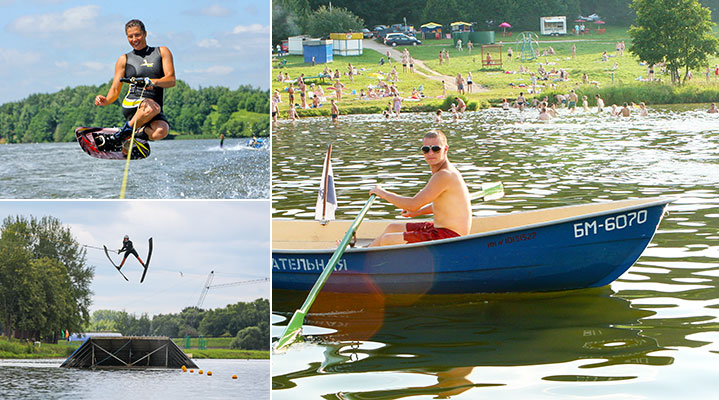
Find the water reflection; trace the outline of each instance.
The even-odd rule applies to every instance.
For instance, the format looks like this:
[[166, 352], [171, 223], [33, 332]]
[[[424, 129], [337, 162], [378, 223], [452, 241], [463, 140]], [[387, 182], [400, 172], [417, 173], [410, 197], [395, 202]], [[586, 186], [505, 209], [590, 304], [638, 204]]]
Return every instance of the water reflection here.
[[[562, 396], [585, 396], [673, 398], [679, 393], [708, 398], [715, 396], [716, 373], [714, 368], [719, 347], [719, 125], [715, 117], [694, 106], [674, 106], [650, 109], [651, 117], [621, 119], [582, 113], [567, 114], [548, 124], [533, 121], [534, 114], [491, 110], [467, 114], [463, 120], [442, 126], [450, 141], [450, 159], [461, 169], [469, 186], [476, 190], [481, 182], [503, 180], [507, 196], [491, 203], [474, 203], [475, 214], [490, 214], [634, 197], [669, 196], [677, 197], [648, 248], [634, 266], [608, 288], [540, 295], [401, 298], [321, 296], [306, 319], [307, 342], [273, 358], [273, 397], [280, 399], [306, 393], [327, 398], [477, 397], [476, 389], [495, 398], [530, 398], [541, 392]], [[426, 181], [430, 174], [418, 149], [420, 134], [433, 126], [430, 114], [412, 114], [388, 123], [379, 116], [351, 116], [334, 127], [321, 117], [278, 126], [273, 155], [273, 212], [275, 217], [311, 219], [326, 145], [332, 143], [339, 204], [338, 218], [352, 218], [365, 201], [368, 189], [377, 183], [402, 194], [413, 195]], [[273, 291], [274, 335], [280, 335], [283, 320], [303, 302], [303, 295]], [[399, 212], [385, 202], [375, 202], [369, 217], [395, 218]]]
[[[268, 360], [215, 360], [211, 359], [195, 360], [204, 371], [213, 371], [212, 375], [160, 369], [138, 369], [134, 370], [108, 369], [93, 370], [70, 368], [60, 368], [61, 359], [44, 359], [42, 360], [0, 360], [0, 399], [76, 399], [80, 400], [105, 399], [170, 399], [201, 398], [207, 400], [242, 399], [253, 400], [270, 398], [269, 387], [270, 364]], [[232, 375], [239, 376], [239, 379], [231, 379]]]
[[[322, 293], [305, 321], [307, 325], [329, 329], [331, 333], [307, 336], [307, 340], [324, 347], [325, 360], [319, 365], [314, 364], [304, 370], [274, 377], [275, 389], [293, 387], [295, 379], [327, 374], [343, 374], [392, 371], [428, 374], [436, 377], [436, 385], [421, 389], [437, 395], [450, 395], [443, 390], [455, 391], [467, 385], [476, 386], [465, 378], [477, 366], [515, 366], [563, 363], [582, 359], [581, 368], [589, 369], [620, 364], [668, 365], [672, 363], [673, 357], [653, 355], [655, 351], [662, 349], [654, 335], [654, 329], [636, 329], [642, 319], [652, 316], [654, 312], [632, 307], [629, 301], [615, 296], [609, 287], [595, 289], [546, 294], [424, 296], [420, 298], [408, 296], [353, 295]], [[303, 293], [275, 290], [273, 294], [274, 311], [288, 317], [303, 297]], [[484, 386], [506, 384], [500, 381], [479, 383]], [[564, 376], [560, 379], [589, 379], [585, 376]], [[596, 379], [617, 379], [598, 373]], [[407, 387], [401, 390], [419, 390]]]
[[[707, 166], [717, 165], [719, 158], [719, 126], [714, 115], [697, 110], [691, 111], [664, 108], [652, 110], [651, 118], [633, 117], [622, 119], [588, 113], [564, 116], [548, 124], [532, 120], [534, 113], [494, 110], [466, 114], [463, 120], [441, 126], [449, 138], [450, 158], [463, 173], [471, 191], [478, 189], [481, 182], [502, 180], [512, 193], [502, 205], [514, 209], [537, 206], [540, 201], [542, 207], [595, 198], [623, 199], [629, 194], [653, 196], [673, 188], [682, 190], [715, 185], [719, 180], [719, 170]], [[273, 199], [276, 217], [306, 218], [311, 216], [318, 187], [324, 153], [328, 144], [333, 143], [333, 160], [341, 215], [350, 216], [357, 211], [359, 199], [366, 199], [366, 190], [378, 183], [407, 194], [413, 193], [427, 181], [429, 173], [419, 149], [421, 133], [436, 126], [431, 123], [431, 114], [410, 114], [397, 121], [386, 121], [378, 115], [349, 116], [335, 126], [320, 118], [312, 118], [293, 124], [280, 124], [275, 131], [273, 158]], [[396, 215], [391, 206], [376, 205], [371, 212], [375, 215]]]

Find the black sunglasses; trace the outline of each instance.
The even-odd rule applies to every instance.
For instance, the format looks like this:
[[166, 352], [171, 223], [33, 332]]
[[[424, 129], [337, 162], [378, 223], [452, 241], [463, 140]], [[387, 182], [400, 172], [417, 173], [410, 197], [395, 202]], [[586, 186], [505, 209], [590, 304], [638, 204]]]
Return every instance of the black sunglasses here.
[[430, 149], [437, 154], [442, 148], [443, 147], [436, 145], [433, 146], [422, 146], [421, 149], [424, 154], [429, 153]]

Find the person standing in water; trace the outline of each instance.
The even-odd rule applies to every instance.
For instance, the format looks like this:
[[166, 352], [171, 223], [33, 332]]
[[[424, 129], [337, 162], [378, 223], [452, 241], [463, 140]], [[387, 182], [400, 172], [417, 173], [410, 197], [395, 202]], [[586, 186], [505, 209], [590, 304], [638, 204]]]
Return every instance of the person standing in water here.
[[223, 148], [223, 145], [225, 137], [224, 133], [221, 133], [220, 138], [220, 148]]

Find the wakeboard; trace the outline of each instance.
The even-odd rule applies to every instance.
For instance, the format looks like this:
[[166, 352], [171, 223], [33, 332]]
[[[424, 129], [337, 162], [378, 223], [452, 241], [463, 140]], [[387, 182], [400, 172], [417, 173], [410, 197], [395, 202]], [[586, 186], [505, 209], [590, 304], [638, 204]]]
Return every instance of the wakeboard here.
[[144, 270], [141, 278], [140, 283], [143, 283], [144, 280], [149, 266], [152, 253], [153, 249], [153, 239], [149, 237], [149, 247], [148, 254], [146, 260], [144, 264]]
[[[77, 140], [83, 150], [90, 156], [101, 159], [110, 159], [123, 160], [127, 158], [127, 149], [123, 150], [123, 143], [116, 141], [113, 135], [120, 130], [116, 128], [84, 127], [78, 127], [75, 131]], [[147, 140], [136, 137], [133, 144], [132, 149], [131, 159], [143, 159], [149, 157], [151, 150]], [[125, 145], [127, 147], [129, 139], [127, 139]]]
[[105, 253], [107, 257], [111, 263], [118, 271], [123, 277], [126, 281], [129, 281], [127, 277], [121, 271], [121, 270], [114, 262], [111, 258], [109, 254], [109, 252], [106, 246], [103, 246]]

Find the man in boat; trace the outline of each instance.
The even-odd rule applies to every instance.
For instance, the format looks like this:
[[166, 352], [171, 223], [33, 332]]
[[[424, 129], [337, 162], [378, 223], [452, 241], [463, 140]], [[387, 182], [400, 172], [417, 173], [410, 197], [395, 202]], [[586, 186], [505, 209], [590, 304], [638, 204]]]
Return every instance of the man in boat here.
[[104, 106], [114, 103], [119, 96], [121, 88], [121, 78], [135, 78], [139, 83], [131, 84], [127, 94], [122, 103], [123, 114], [127, 120], [125, 124], [115, 136], [115, 140], [122, 141], [130, 137], [132, 133], [133, 127], [137, 127], [136, 135], [140, 138], [152, 140], [160, 140], [166, 137], [169, 131], [169, 123], [162, 110], [164, 88], [174, 87], [175, 83], [175, 73], [172, 52], [166, 47], [149, 47], [146, 42], [147, 34], [144, 24], [140, 20], [134, 19], [126, 23], [125, 28], [128, 41], [133, 50], [119, 57], [115, 65], [115, 71], [113, 81], [106, 96], [98, 95], [95, 99], [96, 106]]
[[118, 252], [119, 255], [122, 251], [126, 251], [125, 252], [123, 259], [118, 268], [122, 268], [127, 258], [130, 254], [134, 255], [144, 268], [145, 265], [134, 248], [132, 243], [129, 239], [129, 235], [125, 235], [123, 239], [123, 244], [122, 248]]
[[421, 149], [424, 154], [425, 160], [431, 169], [432, 175], [425, 187], [412, 197], [401, 196], [376, 186], [370, 192], [402, 209], [402, 216], [413, 218], [420, 215], [434, 214], [434, 221], [430, 222], [406, 223], [392, 223], [387, 226], [384, 231], [370, 246], [394, 245], [427, 241], [461, 236], [469, 234], [471, 226], [471, 208], [468, 189], [460, 172], [451, 163], [447, 156], [449, 148], [445, 134], [438, 130], [429, 131], [424, 137]]

